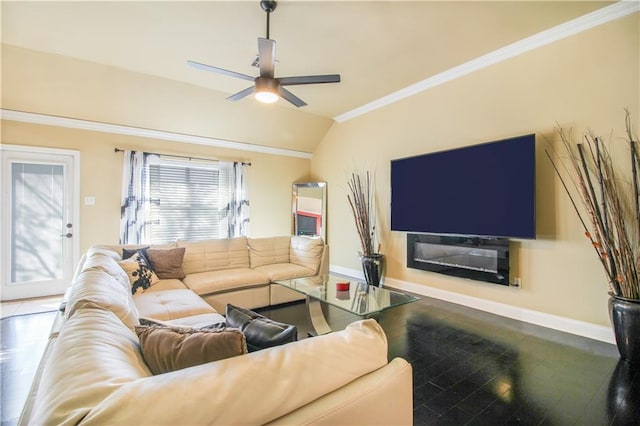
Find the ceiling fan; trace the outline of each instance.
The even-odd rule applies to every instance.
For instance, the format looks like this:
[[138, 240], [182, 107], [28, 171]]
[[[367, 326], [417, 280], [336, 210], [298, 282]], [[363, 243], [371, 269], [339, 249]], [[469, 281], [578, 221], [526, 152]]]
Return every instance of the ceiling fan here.
[[262, 10], [266, 12], [266, 38], [258, 38], [258, 59], [260, 75], [256, 77], [197, 62], [189, 60], [186, 62], [192, 67], [254, 82], [254, 85], [228, 97], [228, 100], [237, 101], [253, 94], [257, 100], [266, 103], [274, 103], [281, 97], [297, 107], [301, 107], [307, 105], [304, 101], [289, 91], [284, 86], [340, 82], [340, 74], [282, 77], [275, 78], [275, 41], [269, 38], [269, 23], [270, 13], [274, 11], [277, 5], [276, 1], [268, 1], [262, 0], [260, 4]]

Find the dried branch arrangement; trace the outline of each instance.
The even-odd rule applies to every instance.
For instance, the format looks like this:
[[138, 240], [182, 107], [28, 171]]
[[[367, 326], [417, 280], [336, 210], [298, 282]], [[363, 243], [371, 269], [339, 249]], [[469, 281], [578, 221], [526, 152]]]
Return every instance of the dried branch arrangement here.
[[[573, 205], [587, 236], [592, 244], [609, 280], [610, 292], [614, 295], [632, 299], [640, 299], [640, 268], [638, 264], [640, 257], [640, 201], [638, 169], [640, 165], [637, 149], [637, 138], [633, 137], [630, 116], [627, 109], [625, 122], [627, 135], [626, 142], [629, 147], [629, 157], [630, 177], [617, 175], [613, 159], [601, 138], [590, 133], [585, 134], [583, 142], [577, 143], [572, 142], [570, 133], [559, 127], [555, 129], [562, 143], [563, 155], [546, 153]], [[584, 210], [578, 208], [576, 199], [583, 204]]]
[[369, 256], [376, 253], [375, 240], [375, 221], [374, 200], [372, 183], [368, 170], [364, 175], [354, 172], [348, 180], [348, 184], [349, 192], [347, 196], [348, 202], [353, 215], [362, 250], [362, 255]]

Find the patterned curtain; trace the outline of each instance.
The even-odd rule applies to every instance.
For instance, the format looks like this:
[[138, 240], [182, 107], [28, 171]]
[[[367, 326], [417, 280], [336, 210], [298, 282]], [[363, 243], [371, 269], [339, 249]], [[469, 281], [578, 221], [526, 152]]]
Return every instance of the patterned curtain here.
[[240, 162], [221, 162], [220, 167], [225, 169], [228, 180], [228, 206], [227, 211], [228, 237], [236, 237], [249, 235], [249, 206], [247, 186], [246, 171], [247, 166]]
[[121, 207], [120, 244], [141, 244], [148, 243], [149, 239], [147, 227], [150, 223], [150, 196], [149, 173], [149, 161], [159, 156], [143, 152], [130, 151], [126, 150], [124, 156]]

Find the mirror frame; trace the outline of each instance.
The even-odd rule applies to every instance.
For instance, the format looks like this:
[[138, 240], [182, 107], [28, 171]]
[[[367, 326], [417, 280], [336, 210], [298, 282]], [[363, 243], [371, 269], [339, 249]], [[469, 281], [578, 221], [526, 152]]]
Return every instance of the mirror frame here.
[[327, 182], [304, 182], [302, 183], [293, 183], [292, 188], [292, 235], [298, 235], [298, 222], [296, 213], [298, 209], [298, 194], [300, 189], [307, 189], [317, 188], [321, 190], [321, 212], [320, 235], [309, 236], [313, 238], [321, 237], [326, 244], [326, 220]]

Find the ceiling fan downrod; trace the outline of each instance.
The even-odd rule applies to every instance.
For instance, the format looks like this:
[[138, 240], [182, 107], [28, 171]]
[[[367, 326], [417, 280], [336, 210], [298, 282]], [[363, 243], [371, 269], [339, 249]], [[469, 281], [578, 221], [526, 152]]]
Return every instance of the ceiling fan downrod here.
[[277, 3], [276, 1], [262, 0], [260, 3], [262, 10], [266, 12], [266, 38], [270, 40], [270, 13], [274, 11], [276, 9]]

